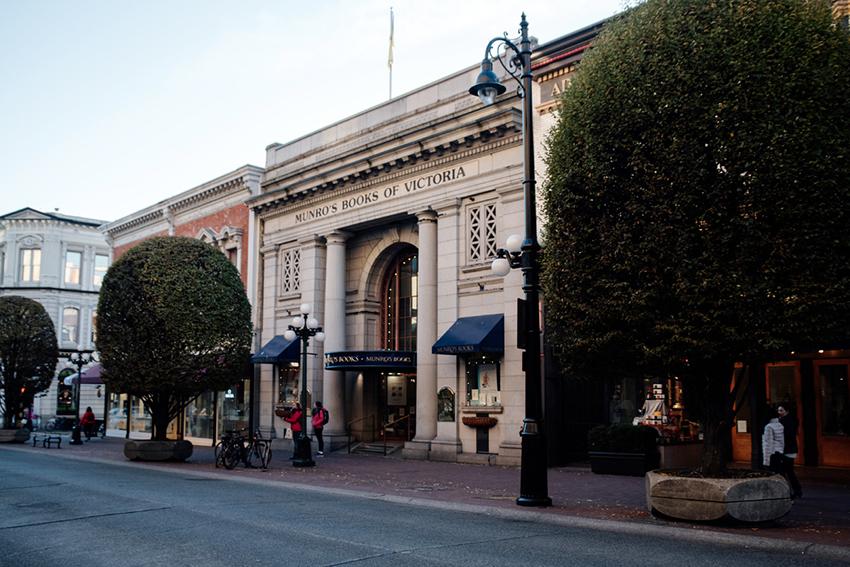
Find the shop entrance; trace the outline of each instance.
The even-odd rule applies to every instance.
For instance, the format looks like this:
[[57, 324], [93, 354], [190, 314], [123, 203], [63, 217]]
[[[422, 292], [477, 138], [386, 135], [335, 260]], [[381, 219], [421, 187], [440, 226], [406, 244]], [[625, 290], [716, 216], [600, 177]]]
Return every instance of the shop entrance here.
[[[800, 377], [799, 364], [795, 362], [789, 363], [776, 363], [768, 364], [766, 370], [766, 390], [768, 406], [775, 407], [779, 405], [784, 405], [798, 422], [798, 456], [796, 460], [797, 464], [802, 464], [804, 460], [804, 437], [802, 433], [800, 408], [802, 407], [800, 397]], [[752, 426], [762, 428], [764, 423]]]
[[817, 418], [817, 435], [821, 465], [843, 467], [850, 467], [850, 360], [844, 359], [815, 361], [815, 390], [817, 394], [816, 406]]
[[[798, 456], [796, 462], [800, 466], [810, 460], [808, 464], [846, 468], [850, 467], [850, 358], [830, 358], [826, 359], [783, 361], [766, 365], [764, 378], [765, 382], [764, 403], [772, 409], [779, 405], [784, 405], [798, 422]], [[740, 461], [751, 460], [752, 432], [762, 430], [764, 423], [754, 423], [748, 402], [745, 403], [733, 429], [733, 459]]]
[[377, 381], [378, 390], [377, 394], [379, 422], [379, 437], [387, 441], [402, 442], [412, 439], [415, 435], [416, 391], [416, 381], [415, 374], [388, 373], [382, 372]]

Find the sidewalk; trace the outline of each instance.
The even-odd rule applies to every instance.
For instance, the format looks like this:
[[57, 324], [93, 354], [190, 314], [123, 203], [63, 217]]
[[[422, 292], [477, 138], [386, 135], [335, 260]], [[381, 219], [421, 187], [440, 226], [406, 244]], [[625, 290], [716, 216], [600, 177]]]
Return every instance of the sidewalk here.
[[[850, 471], [819, 469], [798, 471], [805, 497], [795, 502], [791, 512], [779, 521], [758, 525], [695, 524], [660, 520], [652, 517], [645, 507], [644, 478], [593, 474], [588, 467], [557, 467], [549, 470], [549, 494], [553, 501], [553, 507], [533, 510], [541, 522], [565, 517], [624, 522], [656, 532], [658, 528], [685, 528], [721, 538], [723, 534], [766, 537], [787, 542], [845, 547], [850, 559]], [[241, 465], [232, 471], [215, 468], [212, 447], [195, 446], [193, 456], [185, 463], [146, 463], [151, 466], [194, 471], [240, 479], [252, 479], [351, 491], [400, 500], [432, 501], [459, 506], [487, 507], [500, 514], [527, 509], [514, 504], [519, 491], [520, 473], [518, 468], [406, 460], [393, 456], [349, 455], [343, 450], [316, 457], [316, 467], [298, 468], [291, 466], [288, 451], [275, 447], [270, 470], [245, 469]], [[61, 449], [47, 449], [29, 444], [0, 447], [66, 458], [76, 458], [129, 464], [123, 453], [124, 439], [106, 438], [89, 441], [80, 446], [67, 445], [64, 439]]]

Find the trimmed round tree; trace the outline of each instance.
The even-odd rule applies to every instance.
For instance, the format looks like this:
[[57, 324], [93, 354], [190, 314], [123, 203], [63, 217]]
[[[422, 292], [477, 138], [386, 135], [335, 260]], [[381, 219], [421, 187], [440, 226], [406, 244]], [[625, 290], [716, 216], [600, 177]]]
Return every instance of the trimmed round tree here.
[[648, 0], [608, 25], [582, 63], [562, 101], [558, 121], [548, 141], [545, 198], [548, 217], [544, 275], [547, 310], [547, 332], [567, 370], [579, 376], [681, 376], [692, 403], [688, 409], [700, 417], [706, 439], [701, 468], [706, 474], [722, 473], [734, 414], [731, 388], [734, 362], [755, 364], [788, 356], [789, 351], [848, 345], [850, 327], [850, 187], [850, 36], [832, 23], [828, 3], [799, 0], [740, 0], [732, 1]]
[[3, 412], [3, 429], [12, 428], [15, 420], [19, 418], [25, 408], [29, 407], [33, 402], [35, 395], [48, 389], [53, 378], [58, 358], [58, 351], [55, 327], [47, 312], [41, 304], [31, 299], [18, 296], [2, 296], [0, 300], [0, 408]]
[[249, 303], [237, 270], [220, 251], [201, 241], [182, 237], [159, 237], [145, 241], [131, 249], [111, 266], [104, 278], [98, 305], [97, 344], [103, 369], [103, 380], [111, 390], [141, 398], [151, 413], [154, 440], [165, 440], [168, 424], [196, 397], [206, 391], [223, 389], [243, 378], [247, 366], [252, 332]]

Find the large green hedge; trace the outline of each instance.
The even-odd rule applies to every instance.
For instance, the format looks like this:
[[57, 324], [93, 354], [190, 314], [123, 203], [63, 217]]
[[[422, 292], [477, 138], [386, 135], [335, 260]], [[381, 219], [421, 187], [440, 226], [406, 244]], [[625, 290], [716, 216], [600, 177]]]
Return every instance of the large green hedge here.
[[36, 394], [48, 389], [53, 378], [58, 357], [57, 339], [54, 324], [41, 304], [31, 299], [17, 296], [2, 296], [0, 300], [0, 409], [3, 413], [3, 428], [11, 428], [14, 421], [20, 417], [23, 410], [32, 404]]
[[544, 275], [548, 333], [568, 371], [587, 376], [682, 376], [693, 401], [688, 410], [699, 413], [707, 436], [703, 468], [722, 470], [731, 419], [730, 378], [735, 360], [752, 364], [807, 348], [849, 344], [850, 334], [850, 145], [850, 43], [847, 32], [832, 25], [828, 3], [799, 0], [648, 0], [609, 25], [582, 63], [563, 99], [557, 123], [548, 142], [548, 176], [544, 187], [548, 220]]
[[165, 439], [167, 425], [192, 400], [204, 391], [223, 389], [245, 377], [251, 338], [250, 307], [238, 273], [221, 252], [200, 241], [179, 237], [163, 237], [148, 240], [131, 249], [112, 265], [104, 278], [98, 307], [97, 344], [103, 367], [103, 379], [112, 391], [124, 392], [142, 398], [152, 414], [154, 439]]

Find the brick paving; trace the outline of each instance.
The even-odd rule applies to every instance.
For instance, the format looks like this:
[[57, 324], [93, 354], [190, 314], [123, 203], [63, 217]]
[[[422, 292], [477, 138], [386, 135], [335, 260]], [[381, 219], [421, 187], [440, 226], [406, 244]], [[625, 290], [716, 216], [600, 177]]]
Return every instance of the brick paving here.
[[[213, 450], [209, 447], [196, 446], [192, 457], [185, 463], [148, 463], [155, 466], [173, 469], [194, 470], [236, 478], [250, 478], [413, 499], [419, 499], [517, 510], [515, 499], [519, 491], [520, 473], [517, 467], [508, 467], [406, 460], [399, 457], [349, 454], [343, 449], [316, 458], [317, 466], [310, 468], [294, 468], [288, 459], [290, 452], [276, 441], [271, 467], [265, 471], [238, 467], [231, 471], [215, 468]], [[850, 470], [802, 469], [798, 471], [805, 497], [796, 501], [790, 513], [778, 521], [755, 525], [731, 525], [727, 523], [694, 523], [666, 521], [652, 517], [646, 509], [644, 478], [593, 474], [587, 466], [571, 466], [549, 469], [549, 492], [554, 506], [539, 511], [549, 514], [603, 520], [613, 520], [653, 526], [671, 526], [744, 535], [754, 535], [796, 542], [833, 545], [850, 548]], [[61, 449], [32, 448], [30, 444], [15, 446], [16, 450], [26, 450], [63, 457], [129, 463], [123, 455], [123, 438], [94, 439], [81, 446], [66, 445], [64, 441]]]

